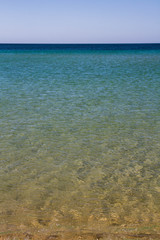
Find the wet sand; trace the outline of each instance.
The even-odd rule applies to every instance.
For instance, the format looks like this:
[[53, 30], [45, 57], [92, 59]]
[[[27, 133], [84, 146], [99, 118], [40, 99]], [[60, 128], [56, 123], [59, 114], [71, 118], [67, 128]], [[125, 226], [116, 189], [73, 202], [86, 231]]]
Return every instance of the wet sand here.
[[0, 232], [0, 240], [123, 240], [132, 239], [141, 240], [139, 239], [146, 240], [156, 240], [160, 239], [160, 227], [154, 227], [156, 226], [151, 227], [147, 227], [143, 226], [144, 227], [133, 226], [127, 227], [119, 226], [121, 227], [116, 226], [114, 227], [107, 228], [106, 231], [98, 231], [83, 229], [85, 230], [75, 231], [54, 231], [49, 233], [41, 231], [29, 232], [30, 231], [20, 232]]

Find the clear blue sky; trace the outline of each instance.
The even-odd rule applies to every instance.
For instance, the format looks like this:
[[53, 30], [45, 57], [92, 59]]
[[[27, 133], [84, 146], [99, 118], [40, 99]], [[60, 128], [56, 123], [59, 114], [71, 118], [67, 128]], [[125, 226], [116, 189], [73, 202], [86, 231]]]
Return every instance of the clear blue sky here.
[[146, 42], [160, 42], [160, 0], [0, 0], [0, 43], [12, 42], [25, 43], [123, 43], [128, 42], [133, 43]]

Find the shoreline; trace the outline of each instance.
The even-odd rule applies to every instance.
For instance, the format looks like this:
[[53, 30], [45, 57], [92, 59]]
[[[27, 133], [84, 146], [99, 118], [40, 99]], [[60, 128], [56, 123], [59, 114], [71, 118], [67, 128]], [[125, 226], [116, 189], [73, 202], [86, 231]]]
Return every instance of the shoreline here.
[[112, 226], [114, 227], [109, 227], [104, 231], [87, 229], [74, 231], [53, 231], [49, 233], [49, 232], [41, 230], [31, 231], [17, 231], [13, 232], [9, 231], [4, 232], [0, 232], [0, 240], [122, 240], [133, 239], [140, 240], [138, 239], [149, 240], [156, 240], [160, 239], [160, 227], [156, 227], [134, 226], [122, 227], [124, 226]]

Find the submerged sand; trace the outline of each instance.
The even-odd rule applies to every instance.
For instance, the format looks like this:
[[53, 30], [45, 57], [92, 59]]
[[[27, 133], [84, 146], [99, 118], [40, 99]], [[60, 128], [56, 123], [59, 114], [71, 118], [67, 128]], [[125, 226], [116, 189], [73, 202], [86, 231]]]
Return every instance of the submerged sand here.
[[108, 228], [106, 231], [88, 230], [86, 229], [78, 231], [54, 231], [49, 233], [49, 232], [38, 231], [32, 232], [28, 231], [24, 232], [0, 232], [0, 240], [122, 240], [133, 239], [140, 240], [138, 239], [148, 240], [152, 240], [152, 239], [156, 240], [160, 239], [160, 227], [156, 227], [154, 226], [150, 227], [142, 226], [144, 227], [134, 226], [127, 227], [119, 226], [121, 227], [116, 226]]

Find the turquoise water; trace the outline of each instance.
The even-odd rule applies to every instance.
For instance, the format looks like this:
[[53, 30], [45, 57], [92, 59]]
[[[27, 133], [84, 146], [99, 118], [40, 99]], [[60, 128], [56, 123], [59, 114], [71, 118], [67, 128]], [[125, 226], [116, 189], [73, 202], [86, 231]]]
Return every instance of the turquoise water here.
[[117, 225], [144, 224], [160, 224], [160, 50], [115, 50], [109, 51], [72, 49], [68, 50], [10, 50], [0, 50], [0, 232], [21, 230], [42, 231], [93, 228], [104, 229], [109, 226]]

